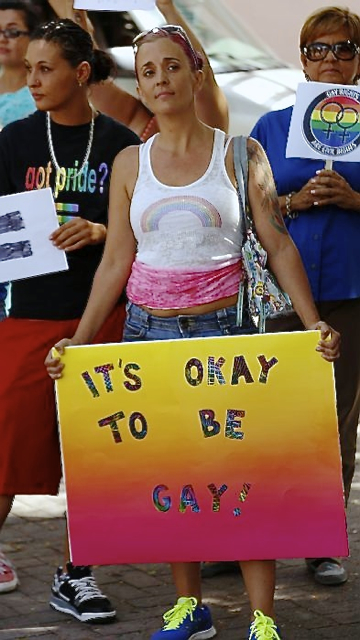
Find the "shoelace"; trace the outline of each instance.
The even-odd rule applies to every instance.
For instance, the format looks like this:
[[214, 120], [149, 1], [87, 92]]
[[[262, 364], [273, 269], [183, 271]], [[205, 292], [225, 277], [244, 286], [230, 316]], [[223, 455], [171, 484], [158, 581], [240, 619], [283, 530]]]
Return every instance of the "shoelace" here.
[[69, 584], [75, 589], [77, 598], [79, 603], [95, 598], [105, 598], [96, 583], [94, 577], [90, 576], [77, 579], [69, 579]]
[[0, 575], [5, 575], [13, 571], [13, 568], [11, 562], [8, 560], [1, 554], [0, 559]]
[[281, 640], [276, 627], [274, 620], [270, 617], [264, 615], [260, 610], [254, 610], [254, 621], [250, 624], [251, 631], [249, 639], [250, 640], [254, 637], [254, 640]]
[[11, 569], [8, 565], [0, 561], [0, 575], [5, 575], [9, 573]]
[[185, 619], [189, 614], [191, 622], [193, 619], [193, 612], [197, 606], [197, 602], [196, 598], [192, 597], [187, 598], [183, 597], [184, 598], [179, 598], [177, 604], [163, 615], [164, 622], [165, 624], [163, 628], [165, 630], [169, 630], [178, 629], [180, 625]]

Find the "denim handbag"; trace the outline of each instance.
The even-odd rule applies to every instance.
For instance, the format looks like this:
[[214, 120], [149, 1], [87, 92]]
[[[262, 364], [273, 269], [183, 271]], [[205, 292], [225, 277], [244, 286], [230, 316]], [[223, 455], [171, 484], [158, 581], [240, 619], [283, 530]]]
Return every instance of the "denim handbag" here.
[[234, 165], [239, 203], [241, 226], [244, 232], [244, 240], [241, 248], [243, 264], [246, 279], [240, 283], [237, 310], [237, 325], [242, 326], [242, 321], [245, 287], [247, 295], [250, 316], [261, 334], [265, 331], [266, 318], [275, 316], [292, 311], [292, 304], [290, 298], [281, 288], [272, 272], [266, 267], [267, 259], [267, 253], [261, 244], [257, 236], [248, 201], [247, 193], [248, 169], [247, 138], [243, 136], [233, 137]]

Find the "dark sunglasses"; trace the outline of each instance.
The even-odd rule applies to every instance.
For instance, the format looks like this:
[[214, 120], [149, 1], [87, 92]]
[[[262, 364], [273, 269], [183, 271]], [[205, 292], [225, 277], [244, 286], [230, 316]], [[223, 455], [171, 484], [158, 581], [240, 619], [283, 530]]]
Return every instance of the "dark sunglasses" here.
[[199, 67], [199, 59], [187, 35], [185, 30], [179, 25], [172, 25], [168, 24], [160, 27], [154, 27], [148, 30], [144, 31], [140, 33], [133, 39], [132, 44], [133, 48], [136, 54], [139, 43], [141, 42], [141, 40], [152, 34], [175, 34], [181, 37], [185, 44], [193, 59], [194, 63], [194, 66], [197, 70]]
[[329, 51], [331, 51], [337, 60], [349, 61], [354, 59], [356, 55], [360, 53], [360, 47], [349, 40], [331, 44], [320, 42], [315, 42], [305, 46], [301, 47], [301, 52], [305, 55], [307, 59], [314, 62], [324, 60], [326, 57]]
[[20, 30], [13, 28], [10, 28], [6, 29], [0, 29], [0, 35], [2, 35], [7, 39], [15, 39], [21, 36], [25, 35], [29, 35], [29, 31]]

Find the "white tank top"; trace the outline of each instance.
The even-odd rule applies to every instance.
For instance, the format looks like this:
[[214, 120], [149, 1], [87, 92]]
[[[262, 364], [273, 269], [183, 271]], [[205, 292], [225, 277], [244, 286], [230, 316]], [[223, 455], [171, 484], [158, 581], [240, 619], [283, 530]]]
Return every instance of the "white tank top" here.
[[[152, 172], [150, 154], [155, 135], [139, 148], [139, 171], [130, 208], [130, 221], [137, 243], [137, 253], [127, 288], [129, 300], [155, 308], [177, 308], [192, 306], [189, 302], [200, 304], [235, 293], [241, 277], [241, 247], [243, 236], [239, 220], [239, 209], [237, 193], [228, 176], [225, 165], [225, 157], [230, 139], [221, 131], [215, 128], [212, 156], [207, 170], [197, 181], [184, 186], [169, 186], [161, 183]], [[196, 288], [196, 278], [201, 275], [201, 287]], [[195, 284], [193, 293], [188, 289], [191, 282]], [[169, 288], [170, 280], [174, 281]]]

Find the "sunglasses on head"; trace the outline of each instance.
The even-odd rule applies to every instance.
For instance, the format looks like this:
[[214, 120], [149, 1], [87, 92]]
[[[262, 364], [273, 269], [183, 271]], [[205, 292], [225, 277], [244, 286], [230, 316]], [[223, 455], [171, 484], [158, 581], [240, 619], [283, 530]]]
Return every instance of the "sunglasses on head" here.
[[15, 39], [21, 36], [25, 35], [29, 35], [29, 31], [20, 30], [13, 28], [9, 28], [5, 29], [0, 29], [0, 35], [2, 35], [7, 39]]
[[149, 35], [154, 35], [163, 33], [168, 34], [178, 34], [182, 37], [188, 42], [188, 37], [186, 33], [183, 28], [179, 25], [164, 25], [160, 27], [154, 27], [148, 30], [146, 30], [140, 33], [134, 38], [131, 45], [135, 48], [141, 40]]
[[349, 40], [331, 44], [320, 42], [315, 42], [305, 46], [301, 47], [301, 51], [307, 59], [314, 62], [324, 60], [329, 52], [330, 50], [337, 60], [349, 61], [354, 59], [356, 55], [360, 53], [360, 47]]
[[160, 27], [154, 27], [148, 30], [144, 31], [140, 33], [133, 39], [132, 44], [133, 48], [136, 54], [139, 45], [143, 39], [150, 35], [176, 35], [180, 37], [185, 44], [187, 49], [190, 53], [194, 63], [195, 69], [199, 68], [199, 59], [193, 47], [185, 30], [179, 25], [172, 25], [168, 24]]

